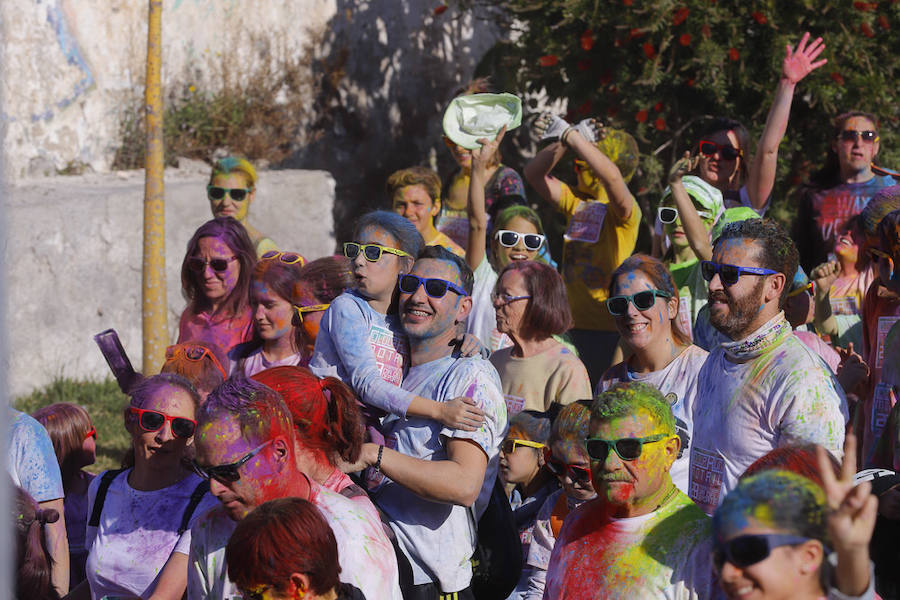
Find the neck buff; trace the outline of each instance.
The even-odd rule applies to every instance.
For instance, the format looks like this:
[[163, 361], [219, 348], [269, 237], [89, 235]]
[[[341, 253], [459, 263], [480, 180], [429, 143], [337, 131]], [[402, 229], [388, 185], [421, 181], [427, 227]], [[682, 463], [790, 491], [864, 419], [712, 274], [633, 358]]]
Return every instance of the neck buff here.
[[792, 333], [792, 329], [783, 312], [779, 312], [776, 316], [747, 337], [742, 340], [721, 344], [727, 357], [734, 362], [745, 362], [756, 358], [778, 345]]

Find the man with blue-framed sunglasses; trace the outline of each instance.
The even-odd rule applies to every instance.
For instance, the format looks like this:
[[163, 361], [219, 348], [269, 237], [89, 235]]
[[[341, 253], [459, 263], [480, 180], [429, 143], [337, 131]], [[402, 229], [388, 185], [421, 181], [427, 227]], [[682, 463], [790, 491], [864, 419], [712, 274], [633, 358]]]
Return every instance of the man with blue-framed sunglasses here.
[[728, 224], [713, 246], [712, 260], [701, 263], [701, 272], [708, 285], [709, 323], [719, 331], [724, 341], [712, 349], [697, 378], [698, 401], [695, 406], [689, 496], [710, 515], [748, 466], [771, 450], [786, 444], [819, 443], [838, 457], [842, 454], [843, 431], [849, 415], [843, 390], [823, 360], [794, 336], [790, 323], [785, 319], [783, 308], [799, 260], [794, 242], [780, 226], [768, 219], [751, 219]]

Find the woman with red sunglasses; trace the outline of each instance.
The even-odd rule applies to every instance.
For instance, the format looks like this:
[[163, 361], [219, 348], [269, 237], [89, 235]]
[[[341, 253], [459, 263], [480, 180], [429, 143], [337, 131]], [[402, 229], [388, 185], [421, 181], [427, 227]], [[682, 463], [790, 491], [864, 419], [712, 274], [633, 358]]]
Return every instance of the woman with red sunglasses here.
[[146, 379], [133, 391], [129, 405], [124, 412], [125, 426], [131, 437], [131, 447], [123, 463], [124, 469], [104, 472], [92, 482], [89, 489], [88, 520], [85, 545], [88, 550], [87, 580], [70, 594], [72, 599], [114, 597], [180, 600], [186, 591], [190, 529], [193, 519], [219, 503], [209, 492], [208, 483], [196, 475], [186, 466], [196, 424], [196, 413], [200, 400], [193, 386], [182, 377], [172, 374], [159, 374]]
[[244, 227], [231, 216], [214, 218], [197, 229], [188, 244], [181, 270], [182, 292], [188, 303], [180, 318], [178, 343], [194, 340], [205, 341], [218, 346], [227, 352], [236, 345], [250, 340], [253, 334], [253, 314], [249, 302], [251, 276], [257, 260], [253, 246]]
[[584, 445], [588, 434], [591, 400], [583, 399], [563, 407], [553, 422], [547, 444], [543, 450], [545, 468], [555, 475], [561, 487], [547, 498], [538, 511], [531, 533], [531, 543], [525, 555], [527, 578], [523, 600], [539, 600], [543, 598], [547, 570], [554, 545], [565, 517], [580, 504], [597, 496], [591, 481], [590, 460]]
[[64, 493], [64, 517], [69, 548], [69, 583], [71, 589], [85, 579], [85, 563], [87, 556], [85, 545], [85, 528], [87, 520], [88, 489], [95, 476], [83, 469], [96, 462], [96, 444], [97, 432], [88, 413], [83, 407], [68, 403], [55, 403], [40, 409], [31, 415], [48, 431], [60, 468]]

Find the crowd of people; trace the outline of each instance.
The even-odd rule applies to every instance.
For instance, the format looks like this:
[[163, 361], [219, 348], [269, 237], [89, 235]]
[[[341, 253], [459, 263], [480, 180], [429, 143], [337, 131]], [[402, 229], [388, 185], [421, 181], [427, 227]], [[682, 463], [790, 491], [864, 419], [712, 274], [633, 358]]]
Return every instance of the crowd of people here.
[[[900, 311], [900, 185], [874, 163], [880, 144], [876, 117], [859, 111], [838, 115], [826, 164], [805, 189], [792, 235], [765, 215], [775, 186], [777, 157], [796, 86], [820, 65], [824, 42], [806, 35], [786, 52], [770, 112], [753, 154], [746, 127], [734, 119], [711, 118], [670, 172], [655, 215], [645, 215], [628, 186], [640, 160], [635, 138], [590, 118], [574, 124], [549, 113], [532, 122], [541, 147], [520, 173], [502, 163], [504, 128], [467, 149], [449, 137], [444, 140], [459, 168], [443, 180], [430, 167], [412, 166], [389, 175], [383, 209], [360, 215], [340, 255], [313, 258], [285, 250], [248, 223], [258, 175], [248, 160], [231, 156], [215, 163], [206, 191], [213, 217], [192, 236], [180, 269], [186, 307], [159, 374], [145, 374], [129, 384], [122, 422], [132, 441], [120, 468], [93, 475], [97, 432], [85, 407], [55, 403], [30, 416], [11, 409], [9, 473], [18, 490], [13, 511], [17, 537], [17, 594], [20, 599], [235, 599], [504, 600], [625, 598], [858, 599], [900, 597], [894, 532], [900, 522]], [[553, 257], [538, 209], [542, 202], [565, 217], [561, 256]], [[637, 247], [642, 223], [653, 229], [652, 245]], [[556, 176], [565, 157], [574, 157], [574, 173]], [[462, 93], [484, 92], [482, 81]]]

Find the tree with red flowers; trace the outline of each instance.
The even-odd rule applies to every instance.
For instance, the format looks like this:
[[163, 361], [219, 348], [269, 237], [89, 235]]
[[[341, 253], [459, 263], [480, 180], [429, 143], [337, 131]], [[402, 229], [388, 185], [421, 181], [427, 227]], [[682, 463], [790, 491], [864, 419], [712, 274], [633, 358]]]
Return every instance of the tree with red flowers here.
[[[784, 219], [791, 217], [790, 190], [821, 164], [832, 136], [830, 118], [849, 109], [865, 110], [878, 115], [882, 141], [878, 164], [900, 169], [900, 151], [894, 135], [900, 126], [900, 105], [897, 101], [896, 83], [900, 78], [900, 37], [890, 31], [900, 25], [900, 4], [895, 1], [831, 3], [757, 2], [738, 3], [709, 0], [605, 0], [503, 0], [516, 34], [496, 48], [482, 71], [491, 71], [497, 87], [522, 93], [545, 90], [551, 99], [567, 99], [571, 118], [581, 118], [574, 110], [590, 101], [594, 114], [611, 126], [628, 130], [639, 140], [643, 162], [631, 188], [655, 200], [660, 194], [668, 168], [695, 140], [695, 131], [705, 116], [720, 115], [736, 118], [747, 126], [754, 141], [760, 137], [779, 79], [786, 45], [795, 44], [805, 30], [825, 39], [827, 64], [804, 79], [794, 97], [786, 136], [780, 147], [773, 212]], [[463, 4], [486, 0], [457, 0]]]

